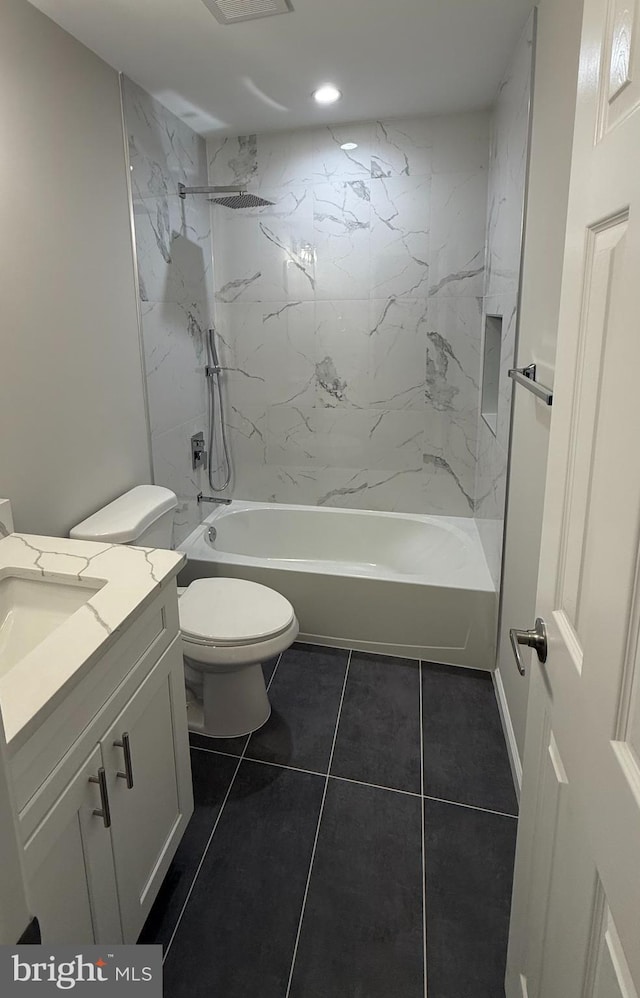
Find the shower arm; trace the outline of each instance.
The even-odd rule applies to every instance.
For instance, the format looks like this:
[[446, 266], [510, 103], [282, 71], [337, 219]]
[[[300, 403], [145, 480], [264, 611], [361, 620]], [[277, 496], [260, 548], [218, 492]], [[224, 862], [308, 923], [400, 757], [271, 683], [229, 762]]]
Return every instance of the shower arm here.
[[187, 187], [181, 183], [178, 186], [179, 197], [185, 199], [187, 195], [196, 194], [212, 195], [219, 194], [247, 194], [247, 188], [239, 185], [227, 186], [201, 186]]

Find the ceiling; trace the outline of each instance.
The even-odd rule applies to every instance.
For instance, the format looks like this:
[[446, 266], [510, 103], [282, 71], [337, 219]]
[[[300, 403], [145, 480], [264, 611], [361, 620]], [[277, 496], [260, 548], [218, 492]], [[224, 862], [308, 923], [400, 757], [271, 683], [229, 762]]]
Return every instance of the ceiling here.
[[[499, 82], [532, 4], [531, 0], [293, 0], [294, 12], [225, 26], [217, 22], [202, 0], [30, 0], [33, 4], [118, 70], [124, 72], [202, 134], [244, 134], [313, 125], [417, 114], [447, 113], [489, 106], [494, 100]], [[313, 89], [330, 80], [343, 91], [343, 100], [327, 108], [319, 108], [310, 97]]]

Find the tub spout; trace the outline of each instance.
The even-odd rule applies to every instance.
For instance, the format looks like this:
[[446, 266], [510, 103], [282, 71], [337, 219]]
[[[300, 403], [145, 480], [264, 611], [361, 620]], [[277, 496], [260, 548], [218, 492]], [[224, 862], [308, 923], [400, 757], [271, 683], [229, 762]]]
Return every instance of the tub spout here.
[[231, 498], [205, 496], [202, 492], [199, 492], [196, 497], [198, 504], [204, 503], [208, 503], [228, 505], [231, 504], [232, 500]]

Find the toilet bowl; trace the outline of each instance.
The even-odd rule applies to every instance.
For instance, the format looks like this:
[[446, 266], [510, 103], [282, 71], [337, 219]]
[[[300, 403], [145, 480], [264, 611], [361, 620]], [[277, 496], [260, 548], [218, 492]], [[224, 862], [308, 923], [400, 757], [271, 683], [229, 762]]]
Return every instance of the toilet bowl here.
[[[179, 613], [185, 668], [189, 728], [214, 737], [225, 738], [247, 735], [265, 724], [271, 712], [261, 663], [280, 654], [297, 638], [299, 627], [293, 607], [285, 597], [263, 585], [235, 578], [208, 578], [194, 581], [187, 588], [179, 589]], [[170, 490], [156, 486], [138, 486], [83, 521], [70, 531], [70, 536], [77, 539], [171, 548], [173, 513], [178, 499]]]
[[231, 578], [209, 578], [195, 581], [179, 594], [179, 608], [187, 689], [196, 696], [189, 700], [189, 727], [220, 737], [233, 737], [248, 734], [263, 725], [271, 713], [261, 663], [280, 654], [294, 641], [298, 633], [298, 623], [291, 603], [277, 592], [257, 583]]

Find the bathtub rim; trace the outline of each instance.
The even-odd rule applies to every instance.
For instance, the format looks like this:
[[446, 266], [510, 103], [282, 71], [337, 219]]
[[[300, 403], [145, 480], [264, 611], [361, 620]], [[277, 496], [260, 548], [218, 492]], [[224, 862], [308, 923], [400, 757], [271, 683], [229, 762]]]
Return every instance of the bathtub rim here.
[[[419, 514], [283, 503], [273, 503], [235, 499], [212, 510], [176, 548], [191, 560], [240, 567], [260, 567], [289, 572], [299, 572], [365, 580], [369, 579], [411, 585], [441, 588], [459, 591], [496, 593], [496, 588], [490, 572], [475, 519], [471, 517], [457, 517], [435, 514]], [[408, 520], [441, 528], [445, 526], [466, 543], [472, 543], [478, 558], [475, 568], [484, 577], [484, 584], [470, 585], [464, 582], [442, 581], [416, 573], [402, 573], [376, 568], [370, 572], [349, 571], [349, 563], [324, 560], [273, 558], [218, 551], [210, 547], [204, 536], [205, 531], [221, 517], [258, 509], [272, 509], [310, 512], [319, 510], [324, 513], [335, 515], [351, 514], [360, 516]]]

